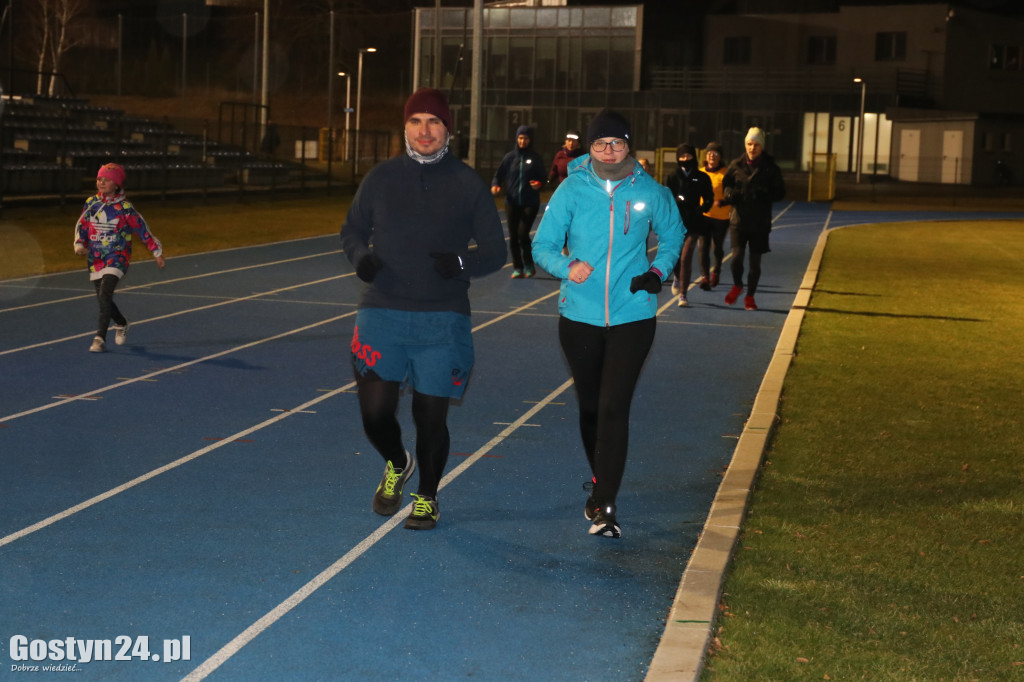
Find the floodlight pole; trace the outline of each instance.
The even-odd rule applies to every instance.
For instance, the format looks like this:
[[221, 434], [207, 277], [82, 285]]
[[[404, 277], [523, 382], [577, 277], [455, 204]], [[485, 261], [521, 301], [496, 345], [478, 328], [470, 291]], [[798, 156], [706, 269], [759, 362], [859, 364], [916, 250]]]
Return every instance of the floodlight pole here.
[[865, 113], [866, 83], [863, 78], [858, 77], [853, 79], [853, 83], [859, 83], [861, 87], [860, 114], [860, 118], [858, 128], [858, 149], [856, 175], [856, 183], [860, 185], [863, 161], [864, 141]]
[[354, 156], [354, 173], [358, 174], [359, 152], [359, 138], [361, 127], [361, 104], [362, 82], [363, 58], [364, 53], [371, 52], [376, 52], [376, 48], [370, 47], [368, 48], [360, 48], [358, 55], [357, 84], [356, 115], [355, 147]]

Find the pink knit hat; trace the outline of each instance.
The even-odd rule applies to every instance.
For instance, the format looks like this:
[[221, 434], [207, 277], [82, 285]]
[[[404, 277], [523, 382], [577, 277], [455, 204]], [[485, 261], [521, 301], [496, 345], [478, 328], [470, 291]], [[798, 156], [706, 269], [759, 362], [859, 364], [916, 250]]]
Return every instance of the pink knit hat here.
[[102, 166], [98, 171], [97, 178], [105, 178], [115, 183], [119, 188], [123, 188], [126, 176], [126, 174], [122, 166], [113, 163], [109, 163]]
[[419, 89], [409, 97], [404, 108], [405, 121], [408, 121], [410, 117], [417, 113], [429, 113], [441, 120], [449, 131], [451, 130], [451, 115], [447, 98], [441, 90], [423, 87]]

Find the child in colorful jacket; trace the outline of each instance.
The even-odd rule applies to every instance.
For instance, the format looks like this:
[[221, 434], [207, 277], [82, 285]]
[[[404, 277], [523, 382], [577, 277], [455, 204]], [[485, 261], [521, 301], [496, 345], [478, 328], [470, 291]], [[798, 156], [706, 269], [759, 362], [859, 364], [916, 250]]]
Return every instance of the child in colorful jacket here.
[[96, 291], [99, 307], [99, 314], [97, 331], [89, 350], [98, 353], [106, 351], [106, 336], [112, 320], [115, 327], [115, 344], [124, 345], [129, 323], [113, 301], [113, 294], [120, 280], [127, 272], [130, 261], [133, 237], [137, 236], [153, 254], [159, 269], [165, 266], [161, 243], [150, 231], [144, 219], [126, 199], [123, 187], [126, 175], [122, 166], [110, 162], [99, 169], [96, 182], [97, 193], [86, 200], [83, 211], [75, 227], [74, 249], [76, 254], [87, 257], [90, 276]]

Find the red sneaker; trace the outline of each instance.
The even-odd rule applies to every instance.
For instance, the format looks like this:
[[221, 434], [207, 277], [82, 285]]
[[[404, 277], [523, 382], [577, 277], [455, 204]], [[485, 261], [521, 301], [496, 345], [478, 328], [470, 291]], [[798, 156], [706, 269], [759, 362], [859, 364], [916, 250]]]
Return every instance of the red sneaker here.
[[744, 300], [745, 310], [757, 310], [758, 308], [756, 304], [753, 296], [747, 295]]
[[712, 270], [710, 277], [710, 286], [713, 287], [717, 286], [719, 282], [719, 275], [718, 271]]
[[734, 304], [742, 292], [742, 287], [734, 285], [725, 297], [725, 302], [728, 306]]

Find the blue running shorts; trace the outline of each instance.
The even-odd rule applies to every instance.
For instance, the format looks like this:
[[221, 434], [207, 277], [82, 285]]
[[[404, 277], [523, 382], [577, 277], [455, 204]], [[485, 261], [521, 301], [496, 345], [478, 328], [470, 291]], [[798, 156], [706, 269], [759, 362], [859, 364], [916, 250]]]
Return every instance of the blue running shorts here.
[[461, 398], [465, 390], [469, 375], [475, 360], [470, 317], [455, 312], [424, 312], [374, 308], [358, 309], [351, 345], [351, 356], [354, 369], [361, 377], [372, 371], [384, 381], [408, 382], [418, 393], [439, 397]]

